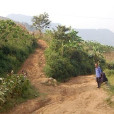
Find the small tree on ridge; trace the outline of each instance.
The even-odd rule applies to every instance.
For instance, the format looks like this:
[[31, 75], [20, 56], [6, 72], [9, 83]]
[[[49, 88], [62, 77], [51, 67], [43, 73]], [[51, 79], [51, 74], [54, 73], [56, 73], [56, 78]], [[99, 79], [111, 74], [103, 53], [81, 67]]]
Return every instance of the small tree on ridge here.
[[41, 14], [38, 16], [33, 16], [32, 23], [33, 21], [33, 26], [37, 29], [35, 30], [39, 30], [40, 34], [42, 31], [42, 29], [43, 31], [46, 27], [47, 29], [51, 21], [50, 22], [48, 13], [43, 13], [45, 14]]

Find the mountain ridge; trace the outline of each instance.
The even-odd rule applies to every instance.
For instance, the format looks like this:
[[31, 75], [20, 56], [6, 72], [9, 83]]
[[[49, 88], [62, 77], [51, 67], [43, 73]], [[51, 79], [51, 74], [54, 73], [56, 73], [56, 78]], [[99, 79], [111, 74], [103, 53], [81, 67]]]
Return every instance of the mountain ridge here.
[[84, 39], [85, 40], [90, 40], [100, 42], [102, 44], [107, 45], [114, 46], [114, 33], [108, 29], [76, 29], [77, 32], [78, 30], [78, 35]]
[[30, 24], [31, 26], [32, 22], [32, 16], [25, 15], [21, 14], [10, 14], [7, 16], [5, 16], [15, 21], [23, 23], [23, 22], [26, 23]]
[[[112, 30], [106, 29], [78, 29], [74, 28], [77, 32], [78, 30], [78, 35], [81, 37], [83, 38], [81, 39], [88, 40], [96, 41], [102, 44], [107, 45], [114, 46], [114, 32], [110, 31]], [[9, 18], [15, 21], [17, 21], [23, 23], [29, 31], [33, 31], [36, 29], [31, 27], [32, 23], [32, 16], [28, 16], [20, 14], [11, 14], [6, 17]], [[58, 23], [51, 23], [50, 29], [51, 28], [56, 28], [57, 25], [62, 25]]]

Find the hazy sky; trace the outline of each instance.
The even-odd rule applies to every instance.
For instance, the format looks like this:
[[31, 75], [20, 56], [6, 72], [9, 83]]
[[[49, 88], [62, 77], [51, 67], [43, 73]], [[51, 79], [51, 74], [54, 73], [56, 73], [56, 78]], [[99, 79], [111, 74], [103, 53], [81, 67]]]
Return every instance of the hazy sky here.
[[38, 15], [44, 12], [47, 12], [49, 15], [51, 21], [53, 22], [60, 23], [65, 25], [70, 26], [77, 28], [96, 28], [94, 29], [102, 28], [106, 28], [112, 30], [114, 33], [114, 0], [1, 0], [0, 3], [0, 16], [6, 16], [9, 14], [21, 14], [33, 16], [34, 15]]

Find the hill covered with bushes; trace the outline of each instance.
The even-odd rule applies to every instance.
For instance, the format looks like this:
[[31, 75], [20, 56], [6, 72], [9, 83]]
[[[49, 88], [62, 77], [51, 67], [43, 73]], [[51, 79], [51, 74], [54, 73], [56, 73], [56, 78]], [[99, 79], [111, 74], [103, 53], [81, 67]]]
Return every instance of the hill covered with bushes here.
[[15, 70], [13, 71], [16, 72], [24, 61], [28, 56], [31, 52], [32, 53], [37, 46], [37, 44], [35, 38], [31, 35], [29, 33], [25, 28], [20, 25], [18, 25], [12, 21], [10, 20], [0, 20], [0, 76], [3, 76], [10, 72], [11, 70]]
[[103, 58], [103, 53], [111, 51], [114, 51], [114, 47], [110, 46], [102, 45], [101, 44], [97, 42], [87, 41], [82, 40], [82, 38], [78, 36], [78, 32], [70, 28], [68, 28], [64, 26], [58, 26], [56, 30], [51, 31], [47, 31], [44, 35], [44, 39], [49, 43], [49, 47], [46, 51], [46, 64], [45, 71], [47, 76], [52, 77], [58, 80], [59, 81], [64, 81], [68, 79], [72, 76], [94, 74], [94, 64], [95, 62], [99, 62], [102, 67], [103, 70], [106, 65], [106, 62], [104, 56]]
[[52, 39], [50, 43], [49, 42], [49, 47], [46, 51], [46, 64], [45, 71], [47, 75], [47, 76], [52, 77], [58, 80], [59, 81], [65, 81], [71, 77], [72, 76], [83, 75], [88, 74], [92, 74], [94, 72], [94, 68], [93, 55], [90, 59], [87, 52], [84, 50], [84, 45], [83, 47], [84, 42], [81, 38], [77, 36], [77, 32], [69, 28], [67, 28], [64, 26], [58, 26], [56, 32], [55, 30], [50, 33], [49, 31], [50, 36], [51, 34]]

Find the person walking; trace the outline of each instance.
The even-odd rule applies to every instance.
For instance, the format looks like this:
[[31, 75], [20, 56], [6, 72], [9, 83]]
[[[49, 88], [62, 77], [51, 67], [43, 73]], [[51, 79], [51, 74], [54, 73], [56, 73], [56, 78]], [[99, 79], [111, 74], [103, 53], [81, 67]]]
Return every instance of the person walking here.
[[95, 65], [96, 80], [98, 87], [96, 88], [100, 88], [101, 82], [100, 78], [101, 80], [101, 77], [102, 71], [99, 65], [98, 64], [97, 62]]

